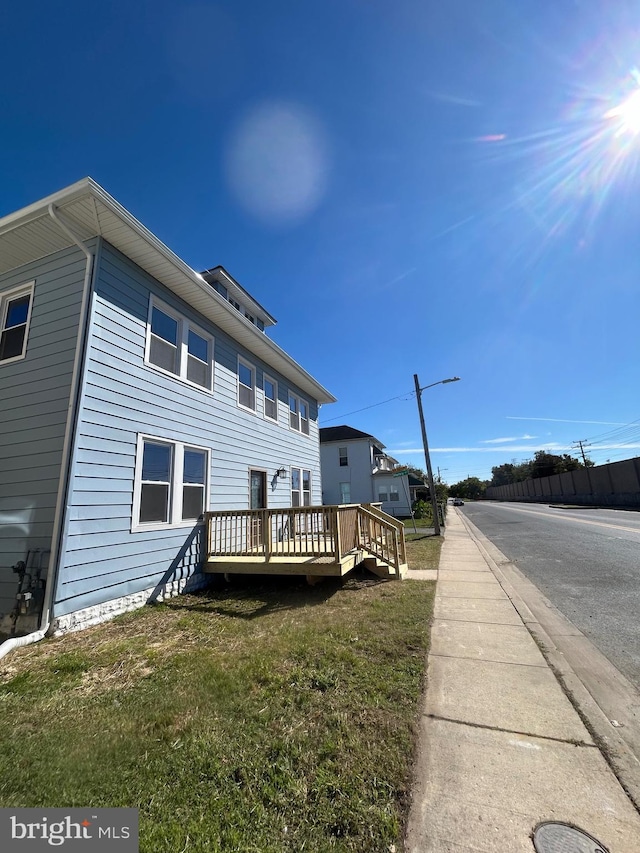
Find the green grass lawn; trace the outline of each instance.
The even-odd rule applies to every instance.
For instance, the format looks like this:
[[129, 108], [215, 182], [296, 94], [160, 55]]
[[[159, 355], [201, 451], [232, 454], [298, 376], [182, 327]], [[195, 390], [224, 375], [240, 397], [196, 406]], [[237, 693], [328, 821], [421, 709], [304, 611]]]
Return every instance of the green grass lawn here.
[[437, 569], [439, 564], [440, 553], [443, 541], [442, 537], [436, 537], [430, 534], [421, 534], [405, 533], [405, 538], [409, 570], [416, 569]]
[[363, 573], [344, 581], [328, 580], [312, 588], [296, 579], [252, 578], [218, 592], [180, 597], [124, 616], [102, 626], [19, 650], [0, 661], [0, 704], [4, 736], [0, 742], [0, 806], [131, 806], [140, 808], [141, 853], [288, 851], [377, 851], [400, 850], [408, 803], [414, 730], [425, 665], [435, 584], [427, 582], [380, 582]]

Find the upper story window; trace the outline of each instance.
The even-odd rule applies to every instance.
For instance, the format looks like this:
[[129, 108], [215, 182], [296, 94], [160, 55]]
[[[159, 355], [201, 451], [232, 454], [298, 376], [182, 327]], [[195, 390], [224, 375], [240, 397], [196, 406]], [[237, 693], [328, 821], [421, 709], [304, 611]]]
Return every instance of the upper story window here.
[[194, 523], [206, 509], [208, 472], [209, 468], [209, 451], [203, 448], [189, 446], [181, 443], [139, 435], [134, 492], [133, 529], [150, 529]]
[[4, 363], [25, 358], [33, 297], [34, 281], [1, 294], [0, 295], [0, 362]]
[[264, 418], [276, 421], [278, 420], [277, 387], [277, 382], [273, 379], [265, 374], [263, 378], [264, 404]]
[[342, 467], [348, 467], [348, 447], [339, 447], [339, 465]]
[[238, 360], [238, 404], [242, 407], [254, 411], [256, 410], [255, 378], [255, 367], [249, 363], [240, 358]]
[[152, 366], [206, 390], [211, 390], [213, 375], [213, 358], [214, 342], [212, 337], [172, 309], [156, 300], [152, 300], [148, 328], [146, 362]]
[[389, 498], [391, 502], [398, 502], [399, 500], [399, 491], [397, 487], [391, 486], [390, 485], [390, 489]]
[[309, 404], [304, 400], [290, 393], [289, 398], [290, 422], [290, 427], [307, 435], [310, 433], [309, 418]]

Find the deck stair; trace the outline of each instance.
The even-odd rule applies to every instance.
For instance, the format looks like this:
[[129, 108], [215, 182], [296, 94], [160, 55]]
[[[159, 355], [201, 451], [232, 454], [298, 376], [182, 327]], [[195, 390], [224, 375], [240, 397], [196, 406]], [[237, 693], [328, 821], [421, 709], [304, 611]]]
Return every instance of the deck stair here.
[[204, 564], [205, 573], [293, 574], [306, 575], [308, 579], [324, 576], [343, 576], [361, 562], [378, 576], [401, 579], [406, 573], [407, 566], [403, 524], [373, 505], [352, 504], [335, 506], [297, 507], [277, 509], [211, 511], [205, 514], [207, 533], [207, 552]]

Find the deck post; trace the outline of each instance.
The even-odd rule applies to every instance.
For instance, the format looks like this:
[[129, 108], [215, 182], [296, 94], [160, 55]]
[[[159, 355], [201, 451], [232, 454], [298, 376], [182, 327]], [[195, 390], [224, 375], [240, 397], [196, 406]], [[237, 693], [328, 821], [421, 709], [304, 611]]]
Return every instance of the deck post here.
[[263, 509], [263, 539], [265, 554], [265, 562], [269, 562], [272, 552], [272, 535], [270, 514], [268, 509]]
[[394, 559], [395, 563], [394, 566], [396, 574], [399, 578], [400, 573], [399, 544], [399, 539], [400, 533], [396, 530], [393, 531], [394, 555]]
[[340, 517], [340, 507], [333, 507], [332, 514], [334, 522], [334, 531], [335, 553], [336, 562], [340, 563], [342, 554], [341, 553]]

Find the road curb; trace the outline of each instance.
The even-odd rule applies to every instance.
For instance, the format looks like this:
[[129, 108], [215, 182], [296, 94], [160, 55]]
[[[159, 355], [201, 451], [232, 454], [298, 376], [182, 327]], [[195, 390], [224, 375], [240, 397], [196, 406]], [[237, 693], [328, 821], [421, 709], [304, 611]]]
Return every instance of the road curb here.
[[[569, 622], [515, 566], [467, 517], [459, 512], [459, 517], [491, 570], [520, 616], [567, 697], [579, 715], [636, 810], [640, 813], [640, 760], [619, 729], [613, 727], [610, 719], [594, 698], [549, 634], [537, 619], [529, 605], [534, 596], [559, 618]], [[504, 558], [499, 564], [494, 560], [484, 542]], [[589, 642], [587, 638], [572, 625], [573, 631]], [[527, 586], [526, 597], [523, 597], [523, 586]]]

